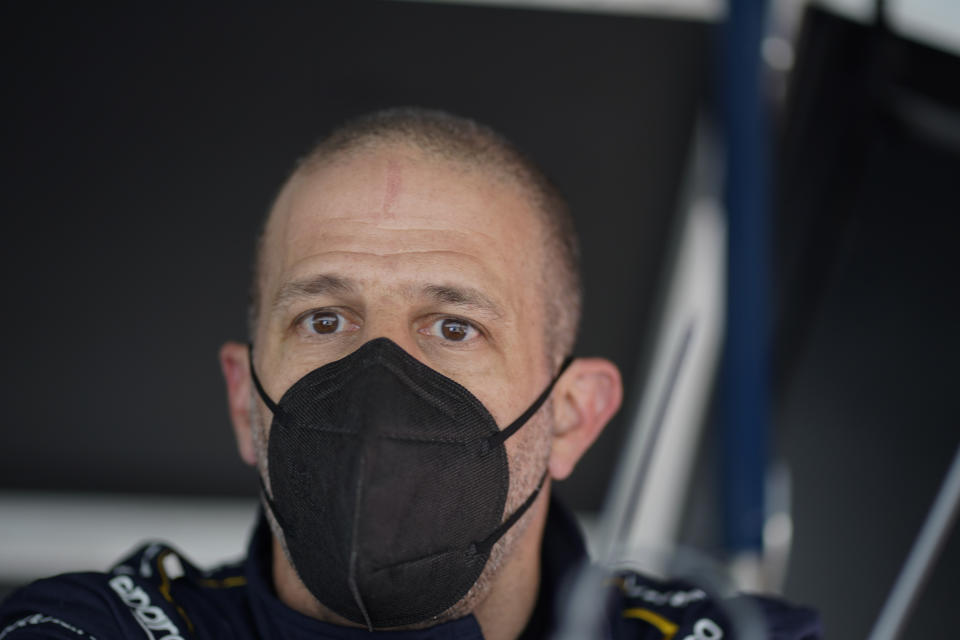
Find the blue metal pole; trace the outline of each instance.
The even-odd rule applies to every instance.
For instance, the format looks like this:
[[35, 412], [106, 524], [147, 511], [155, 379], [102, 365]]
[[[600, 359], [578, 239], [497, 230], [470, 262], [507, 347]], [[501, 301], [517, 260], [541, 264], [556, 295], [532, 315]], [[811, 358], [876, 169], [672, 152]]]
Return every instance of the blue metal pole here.
[[761, 89], [761, 47], [766, 15], [766, 0], [729, 0], [727, 20], [720, 33], [720, 94], [726, 153], [725, 203], [729, 231], [727, 321], [720, 403], [722, 454], [721, 463], [725, 546], [730, 553], [761, 552], [764, 511], [764, 488], [770, 415], [769, 348], [770, 327], [769, 184], [770, 177], [766, 118]]

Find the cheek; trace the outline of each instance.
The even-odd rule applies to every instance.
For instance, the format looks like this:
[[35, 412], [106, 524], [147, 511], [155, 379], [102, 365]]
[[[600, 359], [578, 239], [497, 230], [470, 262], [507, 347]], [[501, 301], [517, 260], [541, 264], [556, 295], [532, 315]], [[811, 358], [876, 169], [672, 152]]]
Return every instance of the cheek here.
[[547, 466], [552, 443], [552, 414], [548, 401], [528, 423], [506, 442], [510, 471], [510, 486], [507, 509], [511, 511], [519, 507], [535, 488]]
[[[502, 345], [503, 360], [498, 368], [486, 377], [484, 388], [475, 392], [494, 417], [501, 430], [509, 425], [532, 405], [549, 383], [553, 373], [548, 368], [544, 336], [541, 328], [543, 324], [541, 318], [529, 312], [517, 322], [517, 329]], [[545, 410], [541, 406], [537, 416]]]
[[525, 425], [505, 442], [509, 459], [521, 461], [540, 460], [545, 457], [545, 452], [550, 449], [553, 428], [552, 415], [552, 409], [548, 400], [528, 421]]
[[[531, 382], [531, 378], [536, 376], [525, 368], [519, 368], [512, 372], [504, 368], [496, 373], [492, 374], [482, 390], [477, 388], [474, 393], [492, 415], [498, 427], [502, 430], [514, 422], [517, 418], [521, 416], [534, 401], [542, 389], [535, 389]], [[506, 442], [519, 438], [519, 433]], [[523, 427], [520, 431], [526, 431], [530, 424]], [[542, 406], [537, 415], [544, 410]]]
[[488, 387], [485, 391], [486, 398], [481, 400], [496, 420], [498, 427], [504, 428], [512, 422], [520, 412], [514, 407], [516, 403], [511, 401], [516, 394], [516, 390], [509, 377], [505, 376], [497, 379], [496, 383]]
[[254, 446], [257, 458], [257, 464], [264, 470], [266, 465], [269, 434], [272, 421], [272, 414], [260, 402], [252, 402], [251, 411], [251, 432]]

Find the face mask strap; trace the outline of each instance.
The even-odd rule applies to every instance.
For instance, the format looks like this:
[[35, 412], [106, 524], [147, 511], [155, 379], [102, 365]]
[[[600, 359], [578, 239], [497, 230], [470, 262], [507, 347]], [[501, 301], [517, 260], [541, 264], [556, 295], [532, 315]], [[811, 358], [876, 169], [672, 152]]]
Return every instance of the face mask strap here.
[[484, 540], [473, 544], [473, 549], [476, 553], [485, 555], [489, 554], [492, 548], [496, 543], [522, 516], [532, 505], [538, 496], [545, 482], [547, 475], [547, 470], [545, 469], [536, 488], [528, 497], [521, 506], [517, 509]]
[[249, 368], [253, 382], [258, 393], [262, 400], [275, 416], [277, 416], [279, 412], [279, 408], [277, 404], [272, 401], [265, 391], [255, 371], [253, 360], [253, 344], [248, 342], [249, 362]]
[[568, 356], [564, 360], [555, 376], [540, 395], [526, 411], [507, 427], [494, 434], [485, 440], [484, 452], [495, 448], [504, 442], [523, 426], [539, 409], [544, 403], [550, 395], [556, 383], [565, 371], [574, 360], [573, 356]]
[[[263, 388], [261, 383], [255, 371], [253, 360], [253, 344], [248, 342], [249, 362], [249, 368], [253, 382], [258, 393], [262, 400], [275, 416], [279, 415], [279, 407], [269, 397]], [[280, 527], [286, 537], [291, 537], [291, 531], [283, 521], [275, 504], [265, 486], [262, 475], [258, 471], [257, 476], [259, 483], [262, 496], [267, 507]]]
[[261, 474], [258, 471], [257, 475], [260, 486], [261, 493], [268, 509], [271, 513], [283, 532], [285, 537], [289, 538], [292, 537], [292, 531], [287, 527], [285, 522], [282, 519], [274, 502], [268, 493]]

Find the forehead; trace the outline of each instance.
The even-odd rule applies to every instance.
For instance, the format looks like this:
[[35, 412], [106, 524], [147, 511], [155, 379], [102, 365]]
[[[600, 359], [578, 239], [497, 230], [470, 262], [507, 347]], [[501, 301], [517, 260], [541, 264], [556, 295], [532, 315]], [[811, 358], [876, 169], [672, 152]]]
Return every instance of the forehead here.
[[399, 279], [436, 279], [445, 273], [470, 280], [472, 285], [495, 288], [508, 302], [522, 304], [522, 298], [539, 282], [544, 229], [531, 198], [512, 178], [496, 171], [437, 156], [406, 145], [390, 144], [345, 154], [294, 176], [279, 196], [267, 227], [261, 266], [261, 282], [267, 295], [284, 281], [304, 276], [319, 269], [345, 269], [358, 279], [370, 278], [382, 286]]

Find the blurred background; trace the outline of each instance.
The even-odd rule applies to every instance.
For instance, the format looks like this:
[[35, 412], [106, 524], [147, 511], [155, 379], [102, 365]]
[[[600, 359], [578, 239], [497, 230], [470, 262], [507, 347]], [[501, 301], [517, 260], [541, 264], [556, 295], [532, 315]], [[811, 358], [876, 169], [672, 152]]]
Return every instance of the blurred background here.
[[[411, 104], [444, 109], [491, 124], [529, 153], [568, 197], [581, 233], [587, 296], [577, 354], [611, 357], [625, 373], [626, 406], [558, 492], [589, 526], [599, 518], [621, 452], [642, 423], [658, 369], [691, 210], [707, 202], [723, 225], [702, 269], [730, 277], [709, 317], [728, 345], [704, 356], [705, 383], [696, 395], [688, 468], [671, 497], [678, 524], [669, 537], [725, 561], [743, 552], [778, 555], [778, 576], [760, 585], [821, 610], [829, 637], [865, 637], [909, 549], [960, 441], [960, 395], [952, 387], [960, 349], [958, 179], [960, 175], [960, 3], [944, 0], [721, 2], [717, 0], [414, 2], [100, 4], [0, 2], [0, 76], [4, 80], [0, 254], [4, 277], [0, 450], [0, 594], [41, 575], [80, 569], [103, 570], [146, 537], [166, 539], [200, 564], [242, 555], [256, 507], [257, 478], [236, 456], [216, 354], [222, 341], [244, 338], [249, 265], [257, 226], [296, 157], [344, 118], [380, 107]], [[906, 637], [953, 638], [951, 608], [960, 589], [960, 534], [952, 534], [907, 629]], [[764, 502], [739, 530], [729, 524], [750, 500]]]

